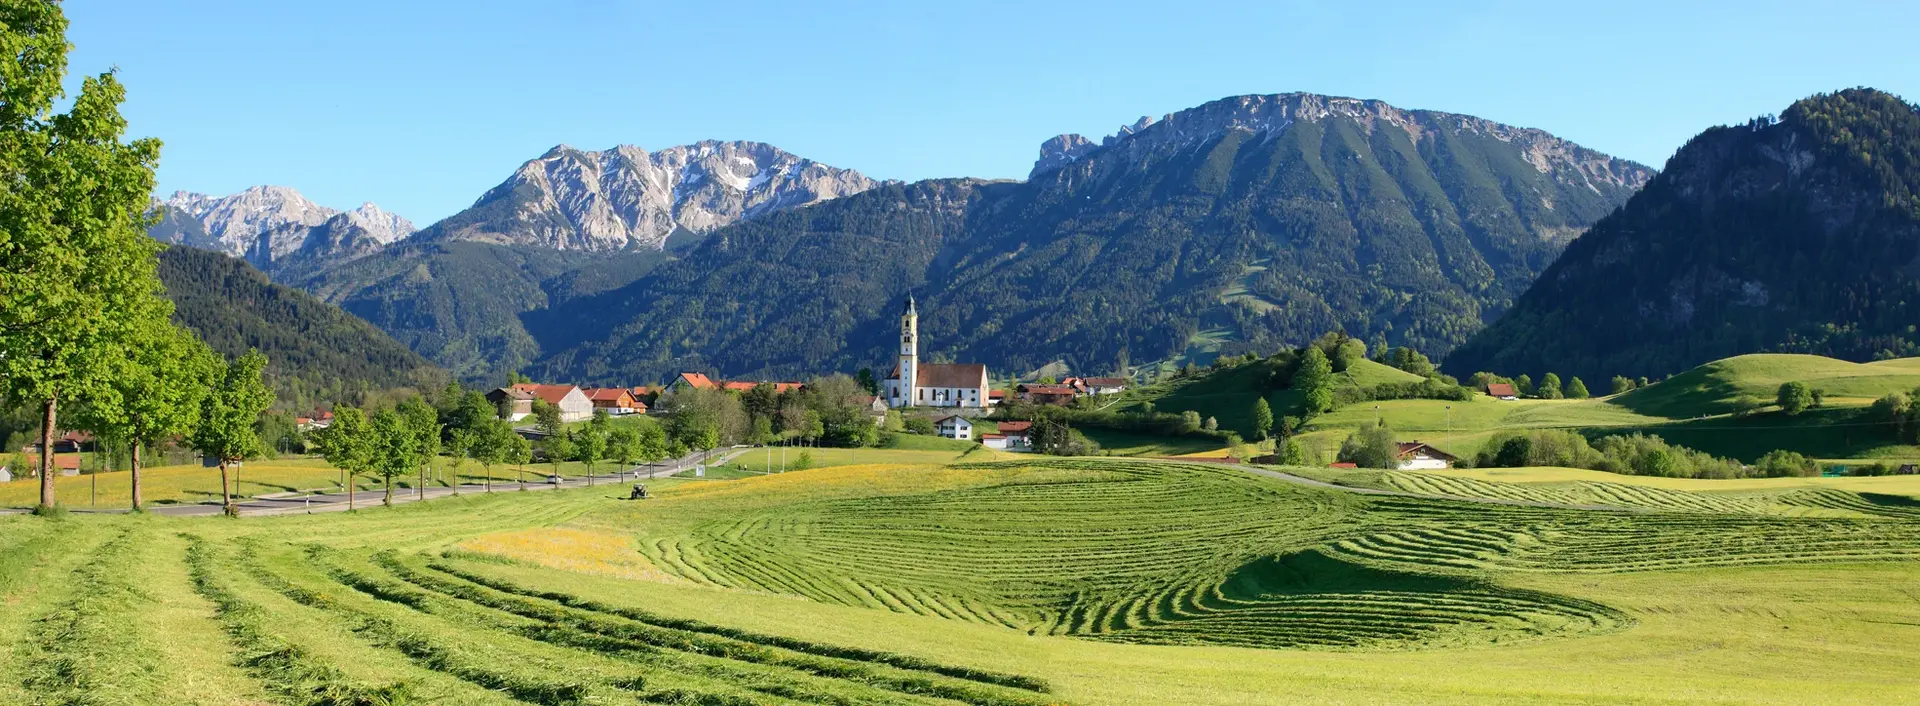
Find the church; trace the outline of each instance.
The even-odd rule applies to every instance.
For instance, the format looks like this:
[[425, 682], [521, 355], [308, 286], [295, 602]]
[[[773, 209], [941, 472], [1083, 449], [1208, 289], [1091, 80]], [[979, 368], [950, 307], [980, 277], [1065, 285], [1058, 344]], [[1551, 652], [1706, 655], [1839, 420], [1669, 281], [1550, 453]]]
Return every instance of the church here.
[[983, 408], [989, 399], [987, 370], [984, 364], [923, 364], [919, 362], [917, 352], [917, 312], [914, 298], [909, 294], [901, 318], [901, 335], [898, 361], [892, 373], [883, 383], [883, 395], [889, 407], [962, 407]]

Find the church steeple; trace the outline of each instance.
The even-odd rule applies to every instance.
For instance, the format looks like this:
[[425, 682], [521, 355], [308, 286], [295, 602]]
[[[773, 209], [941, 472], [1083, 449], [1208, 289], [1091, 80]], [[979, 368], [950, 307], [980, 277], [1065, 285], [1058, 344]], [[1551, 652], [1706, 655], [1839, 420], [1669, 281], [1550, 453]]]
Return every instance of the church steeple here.
[[910, 406], [916, 402], [915, 396], [918, 379], [917, 352], [917, 310], [914, 298], [909, 293], [901, 317], [901, 339], [898, 361], [900, 393], [907, 403], [899, 406]]

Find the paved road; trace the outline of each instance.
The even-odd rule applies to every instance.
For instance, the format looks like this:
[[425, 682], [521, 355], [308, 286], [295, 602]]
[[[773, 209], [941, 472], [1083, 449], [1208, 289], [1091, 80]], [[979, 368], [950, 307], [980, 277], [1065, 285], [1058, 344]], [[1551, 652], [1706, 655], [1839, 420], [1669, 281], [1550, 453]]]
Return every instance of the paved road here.
[[[381, 489], [348, 493], [278, 494], [249, 498], [237, 503], [241, 516], [256, 516], [345, 511], [351, 508], [380, 506], [385, 493]], [[695, 453], [676, 460], [634, 466], [623, 472], [594, 474], [591, 483], [593, 487], [605, 486], [616, 492], [626, 492], [624, 483], [639, 480], [662, 478], [693, 469], [704, 454]], [[393, 498], [395, 504], [428, 500], [460, 494], [486, 493], [487, 485], [479, 483], [465, 483], [456, 487], [430, 487], [423, 490], [395, 488]], [[527, 491], [590, 487], [587, 477], [568, 478], [556, 483], [543, 482], [546, 474], [531, 472], [526, 475], [533, 480], [523, 483], [511, 481], [492, 483], [492, 492]], [[186, 505], [148, 504], [148, 511], [154, 514], [172, 516], [216, 516], [222, 514], [223, 507], [218, 502]], [[720, 465], [751, 449], [732, 449], [715, 455], [708, 465]], [[102, 510], [71, 508], [71, 512], [104, 514], [125, 513], [126, 509]], [[17, 514], [30, 511], [22, 508], [0, 508], [0, 514]]]

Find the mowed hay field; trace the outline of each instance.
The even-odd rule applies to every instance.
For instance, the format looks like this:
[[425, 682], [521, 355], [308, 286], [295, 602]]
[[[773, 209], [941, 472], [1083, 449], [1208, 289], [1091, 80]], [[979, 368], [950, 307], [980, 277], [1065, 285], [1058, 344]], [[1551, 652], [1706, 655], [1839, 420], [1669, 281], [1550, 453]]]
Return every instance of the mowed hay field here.
[[240, 519], [115, 516], [0, 517], [0, 703], [311, 703], [1024, 704], [1533, 703], [1651, 702], [1894, 703], [1920, 700], [1920, 607], [1907, 592], [1920, 578], [1920, 522], [1885, 489], [1821, 488], [1859, 501], [1822, 516], [1694, 506], [1718, 495], [1673, 488], [1672, 506], [1605, 511], [1362, 494], [1299, 485], [1221, 465], [1023, 457], [1015, 461], [940, 465], [862, 464], [728, 481], [656, 481], [656, 500], [623, 502], [598, 489], [465, 496], [353, 513]]
[[[239, 493], [244, 496], [317, 489], [338, 490], [341, 484], [341, 472], [318, 459], [253, 460], [236, 469], [240, 482]], [[219, 469], [195, 464], [145, 468], [142, 475], [144, 500], [151, 504], [216, 502], [221, 498]], [[65, 476], [55, 479], [57, 502], [67, 507], [84, 508], [97, 504], [100, 508], [124, 508], [130, 506], [130, 473], [123, 471], [87, 475]], [[12, 482], [0, 483], [0, 507], [31, 507], [39, 502], [38, 479], [17, 478]], [[372, 490], [377, 484], [363, 477], [357, 486]]]

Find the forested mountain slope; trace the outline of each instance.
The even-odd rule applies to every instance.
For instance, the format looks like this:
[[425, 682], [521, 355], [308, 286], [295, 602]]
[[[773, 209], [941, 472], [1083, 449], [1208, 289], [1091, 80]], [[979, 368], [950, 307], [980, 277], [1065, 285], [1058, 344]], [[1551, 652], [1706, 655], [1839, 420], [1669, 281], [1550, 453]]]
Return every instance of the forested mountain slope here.
[[1857, 361], [1920, 354], [1920, 111], [1895, 96], [1866, 88], [1804, 98], [1778, 117], [1708, 130], [1690, 141], [1640, 194], [1575, 241], [1509, 313], [1450, 356], [1444, 365], [1458, 375], [1484, 369], [1508, 374], [1554, 372], [1604, 379], [1609, 375], [1652, 376], [1676, 373], [1715, 359], [1752, 352], [1807, 352]]
[[228, 357], [238, 356], [253, 347], [269, 357], [269, 377], [282, 399], [338, 401], [349, 399], [354, 392], [395, 387], [445, 384], [446, 374], [373, 326], [303, 292], [272, 283], [260, 272], [237, 258], [177, 245], [160, 254], [158, 272], [175, 307], [175, 321], [193, 330], [216, 351]]
[[1454, 114], [1399, 109], [1374, 101], [1288, 94], [1229, 98], [1133, 127], [1097, 147], [1077, 135], [1055, 138], [1028, 183], [990, 183], [945, 180], [882, 188], [718, 230], [684, 258], [601, 297], [576, 302], [534, 331], [547, 355], [532, 367], [540, 375], [581, 381], [658, 379], [685, 368], [731, 375], [784, 374], [887, 364], [897, 300], [910, 290], [921, 300], [923, 354], [1024, 371], [1058, 359], [1083, 370], [1178, 357], [1203, 340], [1270, 350], [1334, 329], [1443, 354], [1509, 305], [1568, 239], [1620, 204], [1652, 174], [1644, 167], [1596, 153], [1540, 132]]

